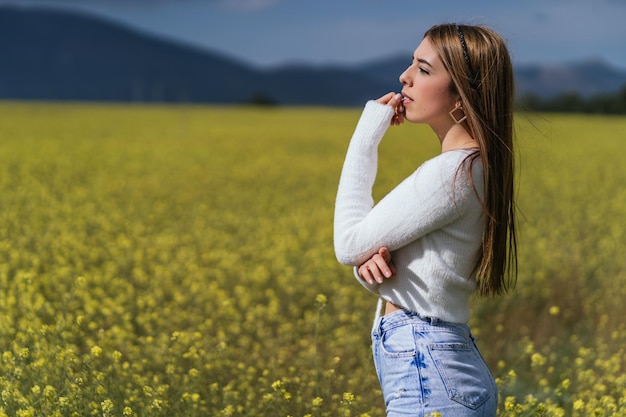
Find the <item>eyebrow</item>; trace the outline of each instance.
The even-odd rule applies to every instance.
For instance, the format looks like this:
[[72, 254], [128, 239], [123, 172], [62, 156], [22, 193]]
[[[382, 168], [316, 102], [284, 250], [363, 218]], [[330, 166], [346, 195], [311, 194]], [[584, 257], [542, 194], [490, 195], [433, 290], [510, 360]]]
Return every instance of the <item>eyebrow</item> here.
[[432, 63], [431, 65], [427, 60], [420, 58], [414, 58], [417, 62], [427, 65], [431, 67], [432, 67]]

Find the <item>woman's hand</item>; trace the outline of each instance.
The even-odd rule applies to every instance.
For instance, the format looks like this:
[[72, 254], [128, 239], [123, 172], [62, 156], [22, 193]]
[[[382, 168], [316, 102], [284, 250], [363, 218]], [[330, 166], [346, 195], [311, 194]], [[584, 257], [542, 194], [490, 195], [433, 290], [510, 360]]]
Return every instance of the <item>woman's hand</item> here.
[[404, 111], [405, 111], [404, 107], [402, 103], [402, 95], [398, 93], [390, 92], [376, 100], [379, 103], [391, 106], [394, 110], [394, 115], [391, 121], [391, 125], [399, 125], [403, 123], [405, 118]]
[[367, 261], [358, 268], [358, 275], [369, 284], [375, 284], [373, 282], [382, 283], [385, 278], [390, 278], [396, 275], [396, 270], [391, 258], [391, 252], [385, 247], [383, 247]]

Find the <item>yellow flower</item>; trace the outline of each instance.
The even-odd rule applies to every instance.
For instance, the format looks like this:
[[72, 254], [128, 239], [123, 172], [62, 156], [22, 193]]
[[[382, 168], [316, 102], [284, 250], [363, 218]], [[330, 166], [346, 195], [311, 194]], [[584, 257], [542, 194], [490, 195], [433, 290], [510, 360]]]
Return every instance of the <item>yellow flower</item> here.
[[161, 410], [163, 406], [163, 401], [159, 399], [154, 399], [151, 404], [150, 408], [153, 409], [157, 410]]
[[317, 295], [315, 301], [318, 308], [319, 309], [321, 309], [325, 307], [327, 302], [327, 298], [323, 293], [322, 295], [321, 293]]
[[537, 403], [537, 399], [534, 395], [530, 394], [528, 394], [525, 398], [525, 400], [527, 404], [532, 406], [536, 404]]
[[33, 417], [34, 415], [33, 409], [30, 407], [27, 409], [21, 409], [16, 412], [16, 417]]
[[101, 402], [101, 409], [105, 414], [110, 413], [113, 409], [113, 402], [109, 399], [105, 399], [105, 400]]
[[345, 392], [343, 395], [343, 400], [347, 402], [353, 402], [355, 399], [355, 395], [349, 392]]
[[529, 342], [526, 346], [525, 352], [528, 354], [532, 354], [534, 351], [534, 344], [531, 342]]
[[103, 352], [103, 349], [100, 347], [96, 345], [91, 348], [91, 355], [96, 358], [101, 356]]
[[28, 359], [30, 356], [30, 350], [27, 348], [23, 348], [19, 351], [18, 356], [21, 359]]
[[46, 385], [44, 388], [44, 397], [49, 400], [50, 400], [56, 397], [57, 393], [56, 394], [56, 390], [53, 386], [49, 385]]
[[546, 362], [546, 358], [542, 355], [539, 353], [534, 352], [531, 356], [531, 367], [536, 367], [543, 366]]
[[573, 409], [576, 410], [581, 410], [584, 406], [584, 401], [580, 399], [579, 399], [575, 401], [574, 401], [573, 405]]
[[569, 389], [571, 382], [569, 378], [567, 378], [562, 381], [562, 387], [567, 390], [568, 389]]
[[510, 411], [514, 410], [516, 402], [515, 399], [515, 397], [511, 396], [510, 396], [505, 399], [505, 409], [506, 411]]

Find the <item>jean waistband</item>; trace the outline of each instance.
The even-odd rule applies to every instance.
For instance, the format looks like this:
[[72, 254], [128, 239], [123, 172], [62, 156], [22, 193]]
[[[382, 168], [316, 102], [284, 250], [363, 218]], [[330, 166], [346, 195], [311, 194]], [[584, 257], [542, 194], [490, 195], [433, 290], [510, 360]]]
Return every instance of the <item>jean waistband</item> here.
[[470, 327], [465, 323], [455, 323], [449, 322], [433, 317], [426, 317], [414, 312], [406, 310], [398, 310], [386, 315], [382, 315], [378, 314], [374, 321], [373, 332], [380, 334], [385, 331], [402, 325], [409, 324], [416, 326], [423, 326], [424, 330], [438, 331], [439, 330], [452, 330], [452, 331], [466, 334], [470, 337]]

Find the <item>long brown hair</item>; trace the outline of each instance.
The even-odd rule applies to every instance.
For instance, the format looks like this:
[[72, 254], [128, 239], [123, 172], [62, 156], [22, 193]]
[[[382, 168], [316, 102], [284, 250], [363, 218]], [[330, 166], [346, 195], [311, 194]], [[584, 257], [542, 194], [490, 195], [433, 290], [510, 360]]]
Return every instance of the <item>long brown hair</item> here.
[[482, 254], [476, 268], [477, 290], [480, 295], [496, 295], [505, 292], [515, 285], [517, 272], [516, 212], [514, 198], [514, 157], [513, 132], [514, 79], [511, 60], [506, 44], [502, 37], [494, 31], [484, 26], [445, 24], [432, 27], [423, 35], [431, 40], [452, 79], [451, 91], [460, 95], [471, 136], [478, 142], [479, 151], [470, 156], [473, 161], [480, 157], [484, 174], [484, 196], [483, 203], [486, 215], [482, 236]]

